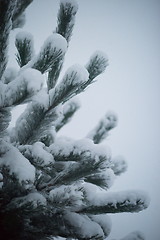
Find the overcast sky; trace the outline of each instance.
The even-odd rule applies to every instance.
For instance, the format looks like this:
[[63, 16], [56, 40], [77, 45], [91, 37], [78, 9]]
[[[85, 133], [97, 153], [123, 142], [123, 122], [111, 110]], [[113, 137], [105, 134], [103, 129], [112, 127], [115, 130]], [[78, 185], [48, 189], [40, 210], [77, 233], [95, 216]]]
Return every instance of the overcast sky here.
[[[128, 162], [129, 167], [127, 172], [116, 180], [115, 185], [110, 189], [115, 191], [137, 189], [141, 189], [147, 191], [151, 198], [151, 203], [149, 209], [137, 214], [120, 214], [112, 215], [112, 220], [113, 224], [111, 238], [116, 238], [118, 239], [135, 230], [141, 230], [146, 236], [146, 240], [160, 240], [160, 230], [159, 226], [160, 220], [160, 140], [160, 111], [159, 107], [160, 103], [160, 69], [159, 65], [160, 61], [160, 0], [78, 0], [79, 7], [72, 39], [70, 43], [70, 47], [66, 56], [66, 61], [64, 66], [64, 70], [71, 65], [77, 63], [84, 65], [88, 60], [91, 54], [98, 49], [104, 51], [109, 56], [109, 66], [104, 74], [98, 77], [97, 82], [93, 85], [84, 93], [80, 97], [82, 107], [69, 125], [64, 128], [61, 134], [73, 137], [77, 139], [83, 137], [95, 126], [97, 122], [108, 110], [112, 110], [117, 113], [119, 120], [117, 128], [112, 131], [105, 143], [111, 147], [113, 155], [123, 155]], [[37, 52], [44, 41], [53, 31], [56, 26], [56, 16], [58, 8], [58, 0], [35, 0], [27, 10], [27, 21], [24, 30], [31, 32], [34, 36], [35, 44], [35, 48]], [[15, 33], [19, 32], [19, 28], [12, 33], [10, 50], [12, 57], [14, 54], [13, 41]], [[10, 65], [15, 65], [15, 62], [10, 61]]]

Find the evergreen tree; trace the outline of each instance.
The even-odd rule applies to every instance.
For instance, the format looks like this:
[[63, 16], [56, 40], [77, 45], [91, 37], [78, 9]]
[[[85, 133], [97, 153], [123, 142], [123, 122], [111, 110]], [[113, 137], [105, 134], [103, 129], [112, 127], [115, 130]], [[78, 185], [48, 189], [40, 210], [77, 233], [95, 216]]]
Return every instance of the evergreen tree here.
[[[78, 65], [71, 66], [60, 80], [58, 81], [75, 22], [75, 16], [78, 9], [77, 3], [73, 0], [61, 0], [57, 20], [57, 26], [54, 32], [46, 40], [37, 55], [34, 54], [33, 36], [25, 32], [19, 32], [16, 36], [15, 43], [17, 50], [16, 56], [19, 67], [19, 73], [7, 67], [8, 41], [10, 32], [13, 28], [22, 27], [24, 23], [24, 11], [33, 0], [0, 0], [0, 110], [0, 226], [1, 236], [6, 240], [63, 239], [81, 239], [85, 240], [94, 239], [100, 240], [104, 239], [109, 235], [111, 228], [111, 223], [107, 213], [132, 212], [138, 212], [148, 207], [148, 199], [145, 193], [136, 191], [128, 191], [113, 193], [107, 190], [112, 186], [114, 178], [124, 172], [127, 167], [126, 161], [117, 157], [113, 159], [108, 148], [100, 143], [107, 137], [109, 131], [117, 125], [117, 118], [115, 114], [108, 112], [92, 131], [84, 139], [78, 140], [58, 137], [58, 132], [64, 125], [68, 123], [79, 107], [78, 103], [74, 97], [85, 90], [87, 86], [93, 83], [98, 75], [104, 72], [108, 64], [108, 60], [102, 52], [96, 51], [91, 57], [85, 67]], [[11, 120], [11, 112], [14, 107], [24, 103], [28, 105], [17, 120], [15, 127], [11, 130], [7, 129]], [[122, 239], [144, 239], [143, 235], [138, 232], [134, 232]], [[45, 87], [43, 73], [47, 73], [47, 81]]]

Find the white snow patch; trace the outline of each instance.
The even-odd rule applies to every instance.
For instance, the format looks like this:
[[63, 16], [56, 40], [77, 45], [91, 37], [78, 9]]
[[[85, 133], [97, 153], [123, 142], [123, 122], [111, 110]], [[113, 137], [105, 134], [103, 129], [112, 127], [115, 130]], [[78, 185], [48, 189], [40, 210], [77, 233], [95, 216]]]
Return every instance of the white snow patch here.
[[16, 39], [20, 41], [24, 41], [25, 39], [28, 40], [33, 41], [33, 35], [30, 33], [26, 31], [21, 31], [16, 34]]
[[70, 223], [72, 227], [75, 227], [76, 231], [81, 238], [87, 238], [87, 239], [91, 238], [93, 239], [94, 235], [96, 238], [98, 234], [99, 237], [104, 237], [104, 234], [100, 225], [95, 222], [92, 221], [88, 216], [84, 215], [80, 215], [76, 213], [71, 212], [67, 212], [65, 216], [66, 220]]
[[14, 147], [3, 141], [2, 143], [5, 149], [5, 150], [4, 154], [0, 158], [0, 166], [4, 166], [8, 167], [10, 174], [15, 174], [15, 175], [18, 179], [19, 182], [22, 183], [24, 182], [26, 184], [26, 188], [28, 183], [30, 182], [34, 182], [35, 178], [35, 170], [34, 166], [30, 163], [28, 159], [27, 159]]
[[54, 52], [56, 48], [56, 51], [63, 51], [61, 52], [65, 53], [67, 49], [67, 42], [65, 38], [61, 35], [57, 33], [54, 33], [48, 37], [45, 41], [42, 47], [40, 52], [43, 52], [46, 47], [49, 46], [50, 46], [50, 47]]
[[60, 137], [61, 138], [57, 138], [55, 142], [49, 147], [49, 151], [54, 155], [69, 156], [72, 152], [74, 156], [75, 155], [81, 155], [82, 153], [86, 155], [86, 156], [90, 156], [92, 158], [97, 159], [98, 162], [100, 155], [101, 157], [103, 156], [108, 160], [106, 164], [109, 165], [110, 165], [111, 152], [109, 148], [105, 145], [103, 144], [94, 144], [92, 140], [88, 139], [74, 140], [68, 138]]
[[78, 64], [75, 64], [68, 68], [68, 69], [65, 74], [64, 78], [62, 80], [61, 84], [63, 83], [68, 85], [70, 84], [74, 85], [81, 84], [87, 81], [89, 76], [89, 74], [86, 68]]
[[112, 224], [110, 217], [106, 214], [102, 214], [98, 215], [91, 215], [91, 219], [99, 224], [102, 228], [104, 233], [105, 233], [105, 237], [106, 237], [110, 234], [111, 230]]
[[138, 190], [115, 192], [109, 192], [109, 193], [103, 190], [97, 190], [97, 192], [93, 191], [94, 186], [91, 187], [91, 184], [86, 184], [86, 182], [83, 186], [87, 194], [87, 198], [90, 203], [94, 205], [99, 206], [110, 204], [111, 204], [116, 207], [117, 203], [123, 202], [125, 201], [126, 203], [126, 200], [128, 204], [135, 205], [137, 204], [137, 200], [141, 200], [141, 202], [144, 202], [144, 206], [146, 207], [149, 205], [150, 201], [150, 200], [148, 196], [145, 192]]
[[34, 160], [40, 161], [41, 165], [42, 166], [46, 166], [52, 163], [54, 163], [54, 159], [52, 155], [48, 152], [45, 149], [45, 144], [44, 144], [40, 142], [37, 142], [33, 144], [31, 148], [32, 156], [36, 159]]
[[44, 77], [41, 73], [41, 72], [35, 69], [29, 68], [27, 69], [22, 72], [21, 71], [20, 77], [24, 79], [24, 80], [27, 84], [27, 91], [30, 92], [36, 92], [40, 90], [41, 89], [44, 82]]

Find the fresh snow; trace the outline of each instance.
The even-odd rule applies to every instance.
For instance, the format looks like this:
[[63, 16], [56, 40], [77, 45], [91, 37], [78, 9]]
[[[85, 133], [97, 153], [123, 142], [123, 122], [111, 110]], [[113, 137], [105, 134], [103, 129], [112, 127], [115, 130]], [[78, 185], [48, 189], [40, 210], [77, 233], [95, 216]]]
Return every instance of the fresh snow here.
[[97, 190], [97, 192], [93, 191], [94, 187], [94, 184], [92, 188], [91, 184], [85, 183], [83, 186], [85, 190], [87, 195], [86, 196], [87, 200], [89, 201], [91, 205], [100, 206], [104, 205], [111, 204], [116, 207], [117, 203], [126, 201], [127, 200], [128, 200], [128, 204], [135, 205], [137, 204], [137, 200], [140, 199], [141, 199], [142, 202], [144, 202], [144, 206], [146, 207], [149, 205], [150, 201], [149, 197], [148, 196], [145, 192], [137, 190], [137, 191], [134, 190], [130, 191], [112, 192], [107, 192], [103, 190]]
[[56, 51], [63, 51], [61, 52], [65, 53], [67, 49], [67, 42], [65, 38], [61, 35], [57, 33], [54, 33], [48, 37], [45, 41], [42, 47], [40, 52], [44, 52], [43, 51], [47, 46], [51, 46], [50, 47], [54, 52], [56, 48]]
[[34, 159], [34, 161], [40, 162], [40, 163], [42, 167], [44, 166], [51, 165], [49, 164], [54, 163], [54, 159], [52, 155], [48, 152], [47, 152], [45, 148], [45, 144], [44, 144], [40, 142], [38, 142], [34, 143], [35, 144], [29, 146], [31, 151], [32, 156]]
[[27, 91], [30, 92], [36, 92], [40, 90], [41, 89], [44, 82], [44, 77], [41, 73], [41, 72], [35, 69], [29, 68], [27, 69], [21, 73], [20, 77], [27, 83]]
[[16, 34], [16, 39], [20, 41], [24, 41], [25, 39], [31, 41], [33, 41], [33, 35], [30, 33], [26, 31], [21, 31]]
[[104, 234], [102, 229], [98, 223], [92, 221], [88, 216], [84, 215], [80, 215], [76, 213], [71, 212], [67, 212], [65, 216], [65, 218], [71, 225], [71, 227], [75, 228], [75, 230], [79, 237], [80, 235], [81, 237], [81, 239], [86, 238], [88, 239], [91, 238], [93, 239], [94, 236], [97, 237], [97, 235], [101, 237], [104, 237]]
[[87, 81], [89, 76], [89, 74], [86, 68], [78, 64], [75, 64], [68, 68], [68, 70], [66, 72], [64, 77], [61, 83], [69, 85], [71, 84], [74, 85], [81, 84]]
[[59, 203], [64, 202], [63, 204], [69, 200], [72, 199], [72, 206], [81, 206], [84, 197], [82, 191], [79, 190], [77, 186], [72, 185], [64, 186], [66, 185], [62, 185], [59, 187], [54, 189], [49, 192], [49, 197], [50, 201], [58, 201]]
[[68, 156], [73, 152], [74, 155], [81, 155], [82, 153], [86, 155], [87, 156], [91, 156], [89, 157], [94, 158], [98, 161], [100, 156], [103, 156], [107, 158], [107, 164], [110, 165], [110, 162], [111, 154], [110, 150], [106, 145], [102, 144], [94, 144], [92, 140], [88, 139], [74, 140], [68, 138], [62, 137], [60, 137], [55, 140], [55, 141], [51, 146], [50, 144], [49, 151], [54, 155]]
[[91, 219], [99, 224], [103, 230], [104, 234], [105, 232], [105, 237], [106, 237], [110, 234], [111, 230], [112, 224], [110, 217], [106, 214], [102, 214], [98, 215], [91, 215]]
[[0, 157], [0, 166], [6, 166], [11, 174], [14, 174], [17, 178], [20, 183], [25, 183], [27, 189], [27, 185], [34, 182], [35, 178], [35, 169], [33, 165], [29, 162], [29, 160], [24, 157], [18, 150], [18, 149], [7, 143], [2, 140], [1, 141], [1, 152], [3, 152], [2, 157]]

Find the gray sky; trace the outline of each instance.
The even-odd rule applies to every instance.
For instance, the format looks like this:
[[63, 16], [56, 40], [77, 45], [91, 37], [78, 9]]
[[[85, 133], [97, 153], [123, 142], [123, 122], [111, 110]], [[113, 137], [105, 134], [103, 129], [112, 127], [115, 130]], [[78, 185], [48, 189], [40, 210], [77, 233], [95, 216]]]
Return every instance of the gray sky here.
[[[66, 62], [64, 66], [64, 70], [71, 65], [77, 63], [84, 65], [88, 60], [91, 54], [97, 49], [105, 51], [109, 58], [109, 66], [104, 74], [97, 78], [99, 80], [80, 96], [82, 107], [68, 126], [65, 127], [61, 133], [75, 138], [82, 138], [95, 126], [97, 122], [108, 110], [112, 110], [117, 113], [119, 120], [117, 128], [112, 131], [105, 143], [111, 147], [113, 155], [123, 155], [128, 162], [129, 167], [126, 173], [118, 178], [111, 190], [116, 190], [141, 189], [147, 191], [151, 198], [151, 203], [148, 209], [138, 214], [120, 214], [112, 215], [112, 220], [113, 224], [111, 238], [120, 238], [132, 231], [139, 230], [143, 232], [146, 236], [146, 240], [160, 240], [160, 234], [159, 224], [160, 220], [160, 194], [159, 190], [160, 176], [160, 148], [159, 144], [160, 134], [160, 112], [159, 108], [160, 98], [160, 69], [159, 65], [160, 59], [160, 49], [159, 45], [160, 41], [160, 0], [79, 0], [79, 10], [77, 15], [75, 27], [69, 50], [66, 56]], [[27, 9], [27, 21], [24, 29], [34, 34], [35, 46], [37, 52], [45, 39], [50, 35], [55, 28], [56, 24], [56, 16], [58, 8], [58, 0], [34, 0], [33, 4]], [[19, 30], [14, 30], [11, 39], [12, 45], [14, 36]], [[10, 47], [11, 55], [13, 56], [14, 48]], [[16, 63], [10, 62], [11, 66]]]

